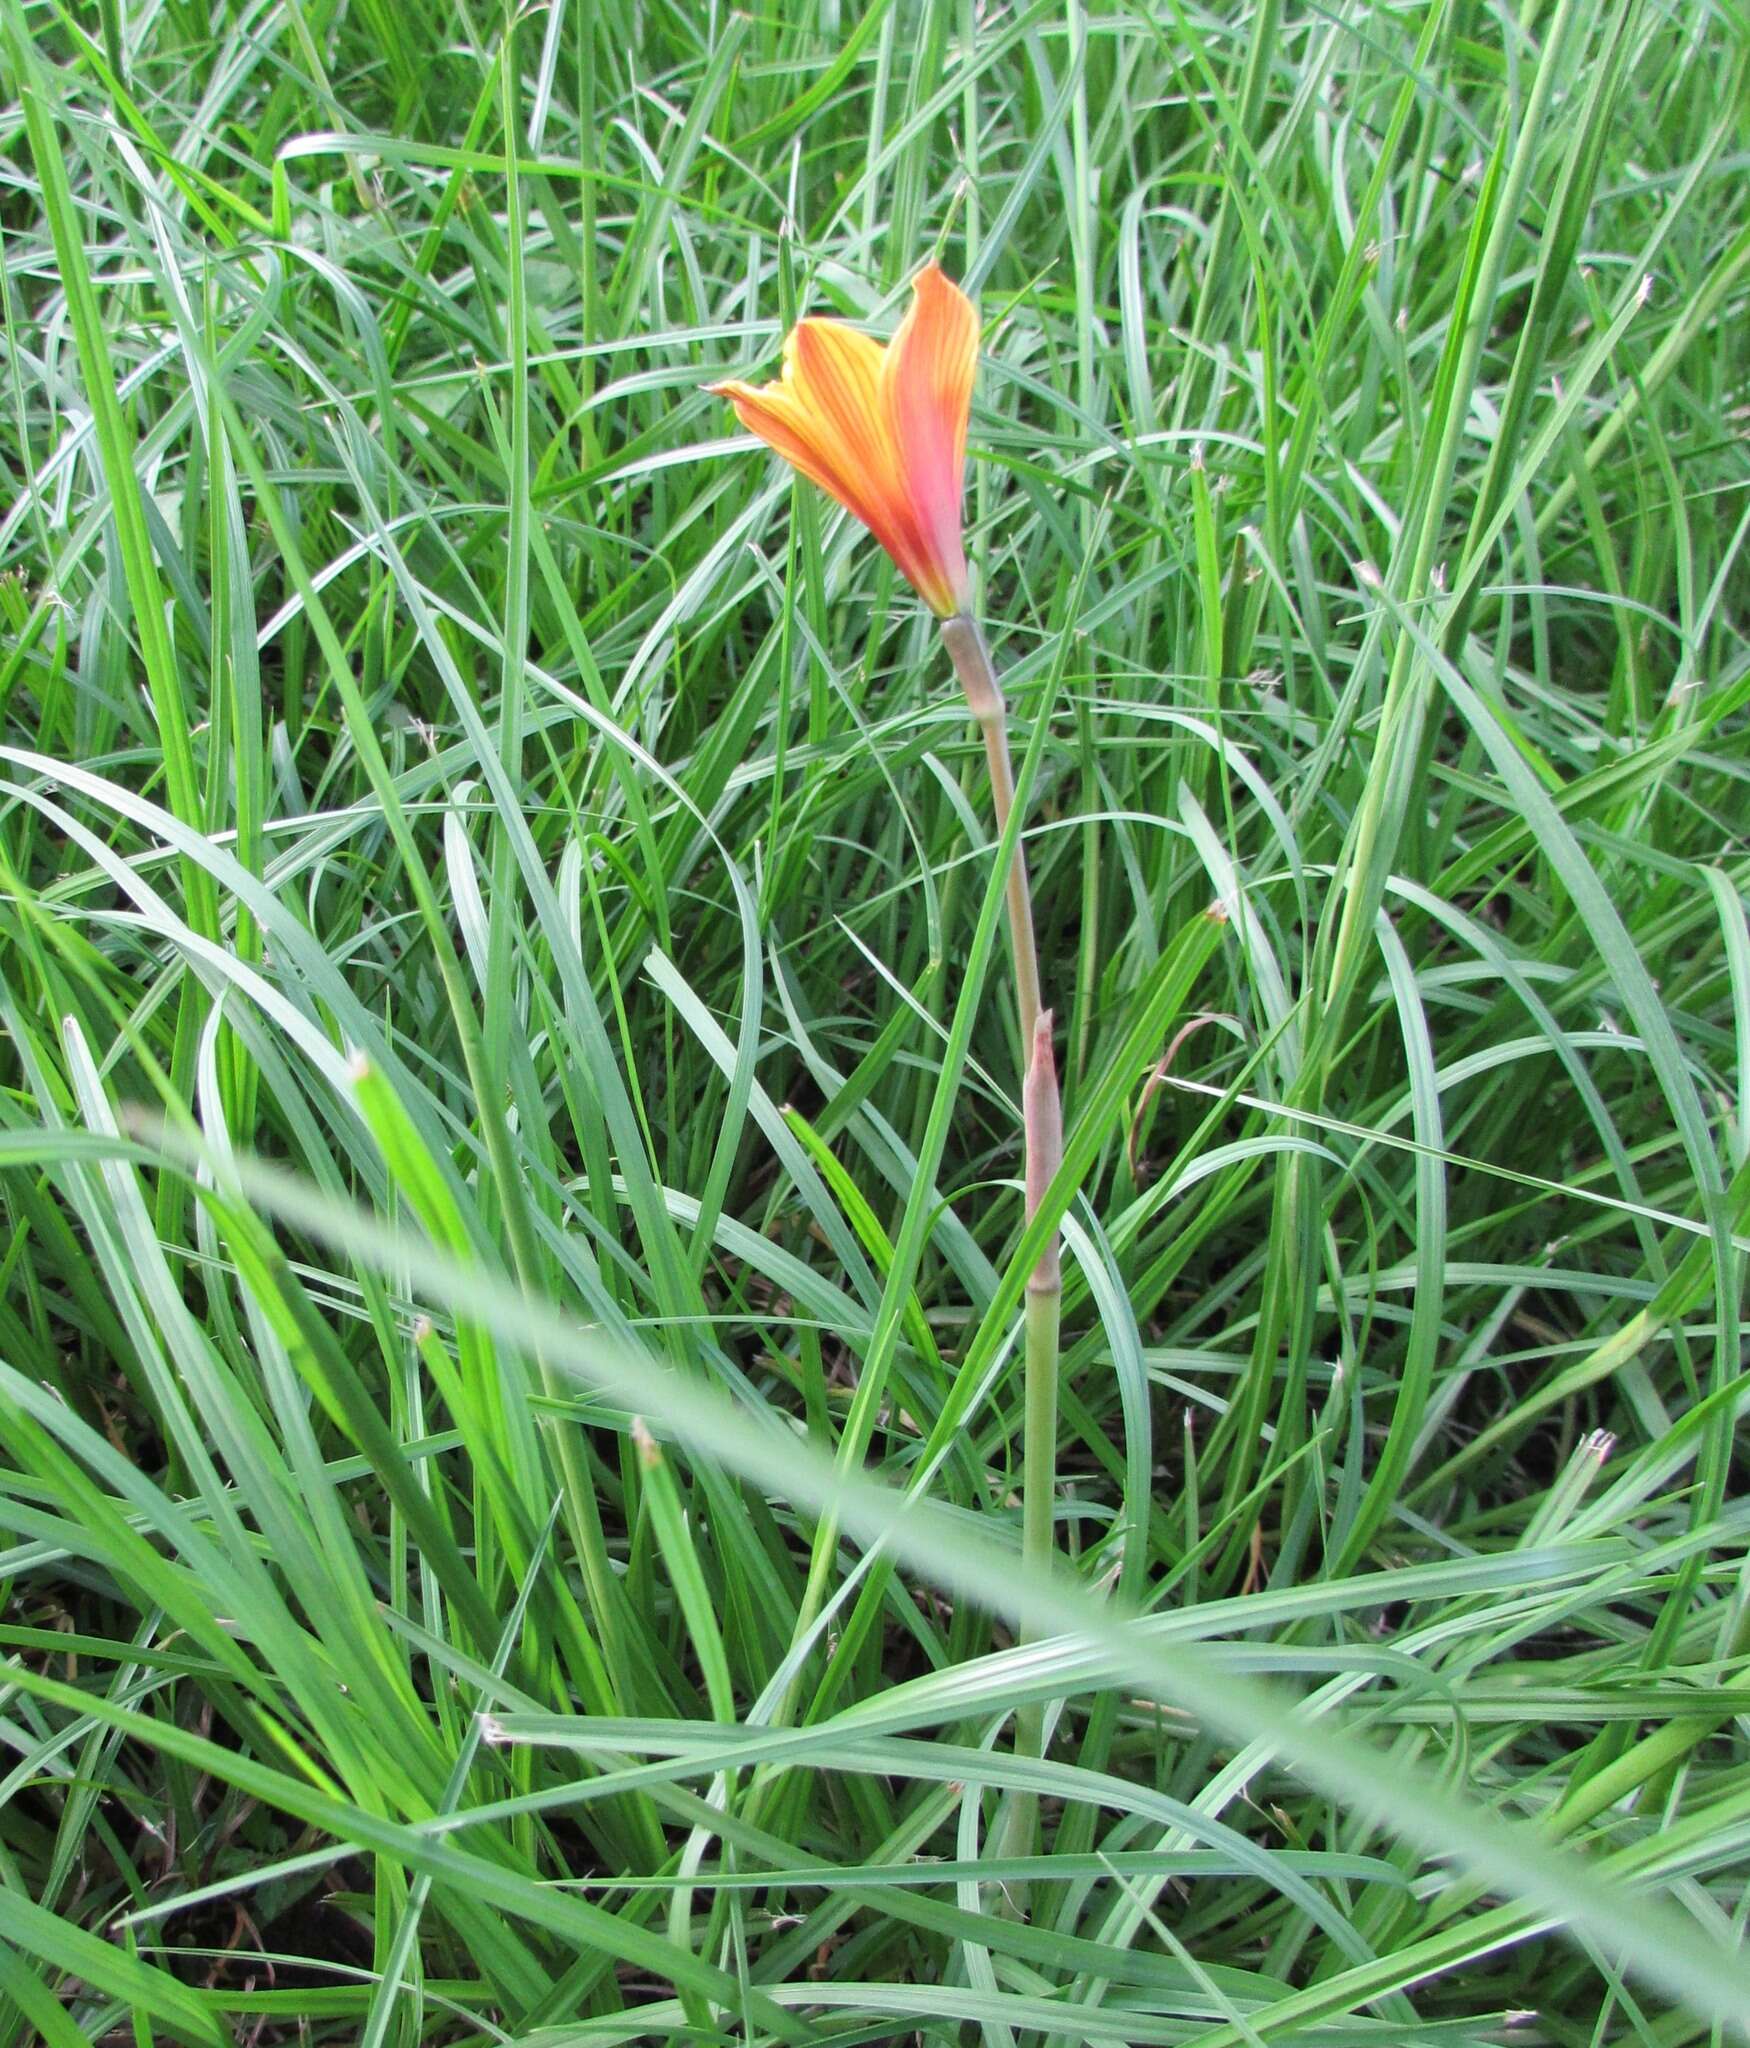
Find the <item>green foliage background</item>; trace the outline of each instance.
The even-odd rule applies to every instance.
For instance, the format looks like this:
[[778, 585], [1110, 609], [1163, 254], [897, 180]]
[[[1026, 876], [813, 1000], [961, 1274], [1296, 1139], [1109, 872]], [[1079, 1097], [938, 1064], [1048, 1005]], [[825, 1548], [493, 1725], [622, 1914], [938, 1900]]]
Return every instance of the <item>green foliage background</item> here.
[[[1740, 1], [816, 3], [797, 11], [555, 0], [511, 24], [466, 0], [0, 4], [0, 1501], [0, 2042], [582, 2042], [1703, 2043], [1745, 2032], [1746, 1511], [1737, 1452], [1750, 1149], [1746, 801], [1750, 28]], [[931, 625], [869, 540], [739, 437], [705, 379], [766, 365], [804, 307], [892, 329], [911, 270], [936, 251], [983, 311], [968, 535], [1012, 705], [1070, 1150], [1058, 1578], [1018, 1568], [1020, 1197], [999, 888], [978, 753]], [[1039, 1796], [1040, 1854], [992, 1852], [1001, 1803]], [[861, 1471], [832, 1463], [858, 1392], [880, 1419]], [[1048, 1760], [1014, 1757], [1013, 1710], [1050, 1701]], [[811, 1555], [828, 1575], [821, 1627], [798, 1629]]]

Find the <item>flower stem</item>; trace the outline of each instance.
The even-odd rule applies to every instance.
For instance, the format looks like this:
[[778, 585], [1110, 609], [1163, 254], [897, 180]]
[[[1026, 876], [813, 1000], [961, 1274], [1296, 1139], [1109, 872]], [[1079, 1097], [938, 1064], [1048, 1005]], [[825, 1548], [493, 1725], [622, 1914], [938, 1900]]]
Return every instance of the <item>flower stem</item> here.
[[[1014, 784], [1007, 735], [1006, 708], [987, 645], [977, 622], [968, 615], [960, 613], [942, 622], [942, 635], [984, 742], [998, 834], [1006, 831], [1014, 800]], [[1008, 916], [1015, 974], [1021, 1057], [1024, 1065], [1031, 1057], [1036, 1021], [1041, 1005], [1041, 988], [1029, 885], [1023, 848], [1017, 842], [1007, 881]]]
[[[1055, 1231], [1027, 1281], [1024, 1327], [1023, 1562], [1036, 1570], [1049, 1568], [1054, 1552], [1061, 1276], [1059, 1245]], [[1061, 1101], [1052, 1046], [1052, 1013], [1043, 1007], [1029, 884], [1023, 850], [1017, 840], [1006, 884], [1024, 1076], [1022, 1092], [1027, 1222], [1031, 1223], [1062, 1158]], [[988, 648], [976, 622], [964, 614], [943, 622], [942, 633], [984, 741], [999, 834], [1007, 828], [1014, 801], [1005, 707]], [[1037, 1841], [1037, 1795], [1020, 1792], [1010, 1804], [997, 1847], [1001, 1855], [1030, 1855]], [[1017, 1715], [1016, 1746], [1022, 1756], [1042, 1757], [1045, 1750], [1045, 1704], [1029, 1703]], [[1025, 1888], [1016, 1886], [1009, 1893], [1012, 1908], [1025, 1913]]]
[[[1058, 1239], [1055, 1230], [1028, 1280], [1025, 1298], [1025, 1410], [1023, 1448], [1023, 1559], [1031, 1565], [1048, 1567], [1054, 1551], [1054, 1532], [1061, 1265]], [[1031, 1225], [1063, 1157], [1061, 1100], [1052, 1047], [1053, 1012], [1042, 1010], [1037, 1015], [1031, 1056], [1023, 1086], [1026, 1220]], [[1043, 1755], [1043, 1706], [1024, 1708], [1019, 1725], [1037, 1727], [1029, 1753]]]

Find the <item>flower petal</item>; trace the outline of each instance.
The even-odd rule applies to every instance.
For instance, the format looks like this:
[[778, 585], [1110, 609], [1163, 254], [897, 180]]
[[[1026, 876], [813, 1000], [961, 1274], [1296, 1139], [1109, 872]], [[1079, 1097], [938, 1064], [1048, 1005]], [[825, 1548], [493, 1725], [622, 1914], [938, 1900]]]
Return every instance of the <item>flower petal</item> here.
[[797, 323], [785, 343], [785, 377], [803, 402], [833, 424], [848, 445], [860, 445], [861, 459], [891, 472], [898, 465], [879, 398], [885, 345], [841, 322], [807, 317]]
[[837, 447], [824, 439], [818, 419], [800, 403], [788, 380], [759, 387], [734, 379], [707, 386], [712, 393], [728, 398], [743, 426], [760, 438], [795, 469], [844, 503], [848, 482], [836, 460]]
[[886, 347], [837, 321], [803, 319], [786, 342], [787, 373], [800, 400], [812, 415], [847, 488], [834, 493], [872, 532], [933, 608], [943, 610], [943, 587], [924, 542], [882, 396]]
[[914, 280], [914, 299], [882, 366], [882, 398], [919, 537], [932, 568], [952, 592], [955, 608], [964, 601], [967, 580], [962, 535], [962, 507], [966, 440], [977, 355], [978, 320], [970, 299], [932, 262]]

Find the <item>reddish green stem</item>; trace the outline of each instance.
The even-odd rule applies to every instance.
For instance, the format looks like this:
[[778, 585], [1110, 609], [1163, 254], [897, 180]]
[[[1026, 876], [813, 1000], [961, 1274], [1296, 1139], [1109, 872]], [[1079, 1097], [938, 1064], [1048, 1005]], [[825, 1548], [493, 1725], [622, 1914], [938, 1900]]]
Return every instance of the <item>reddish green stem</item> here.
[[[1049, 1569], [1054, 1553], [1061, 1271], [1058, 1237], [1054, 1231], [1028, 1280], [1024, 1315], [1023, 1562], [1040, 1571]], [[1043, 1008], [1030, 890], [1023, 850], [1018, 840], [1005, 878], [1024, 1076], [1022, 1090], [1026, 1220], [1031, 1224], [1063, 1157], [1061, 1103], [1052, 1046], [1052, 1013]], [[1014, 804], [1014, 784], [1007, 736], [1006, 707], [986, 643], [976, 621], [962, 614], [943, 622], [942, 633], [984, 742], [999, 834], [1006, 831]], [[1037, 1797], [1021, 1793], [1010, 1803], [998, 1853], [1028, 1855], [1037, 1844]], [[1032, 1702], [1017, 1714], [1017, 1750], [1025, 1756], [1043, 1756], [1045, 1748], [1045, 1708]], [[1014, 1909], [1025, 1912], [1024, 1887], [1010, 1888]]]

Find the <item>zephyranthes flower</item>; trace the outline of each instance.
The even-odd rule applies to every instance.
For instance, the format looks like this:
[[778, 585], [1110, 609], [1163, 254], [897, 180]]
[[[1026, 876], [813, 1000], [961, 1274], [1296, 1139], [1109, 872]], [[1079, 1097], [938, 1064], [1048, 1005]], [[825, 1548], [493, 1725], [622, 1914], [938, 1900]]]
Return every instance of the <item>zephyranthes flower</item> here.
[[[1033, 1224], [1063, 1159], [1062, 1116], [1052, 1046], [1052, 1013], [1044, 1009], [1025, 856], [1010, 828], [1015, 795], [1002, 692], [987, 644], [969, 608], [961, 513], [966, 442], [978, 339], [977, 315], [967, 297], [932, 263], [914, 281], [914, 301], [891, 344], [884, 345], [837, 321], [804, 318], [787, 338], [780, 380], [760, 388], [735, 379], [709, 387], [732, 401], [743, 424], [868, 527], [939, 619], [945, 643], [984, 741], [997, 829], [1011, 840], [1006, 886], [1022, 1061], [1026, 1220]], [[1055, 1229], [1040, 1252], [1026, 1290], [1023, 1558], [1036, 1567], [1046, 1567], [1053, 1554], [1061, 1270]], [[1004, 1853], [1031, 1855], [1037, 1834], [1037, 1794], [1018, 1793], [1003, 1830]], [[836, 1523], [822, 1522], [799, 1631], [816, 1623], [820, 1596], [819, 1562], [836, 1544]], [[1044, 1708], [1028, 1703], [1017, 1725], [1017, 1746], [1034, 1757], [1045, 1754]], [[858, 1423], [839, 1445], [852, 1470], [862, 1458], [876, 1407], [860, 1398]]]
[[968, 591], [961, 511], [967, 430], [978, 340], [977, 314], [965, 295], [933, 262], [914, 279], [914, 301], [891, 344], [883, 344], [838, 321], [808, 317], [799, 322], [786, 341], [781, 378], [761, 388], [735, 379], [708, 387], [731, 400], [742, 423], [865, 524], [936, 615], [944, 619], [964, 610]]

